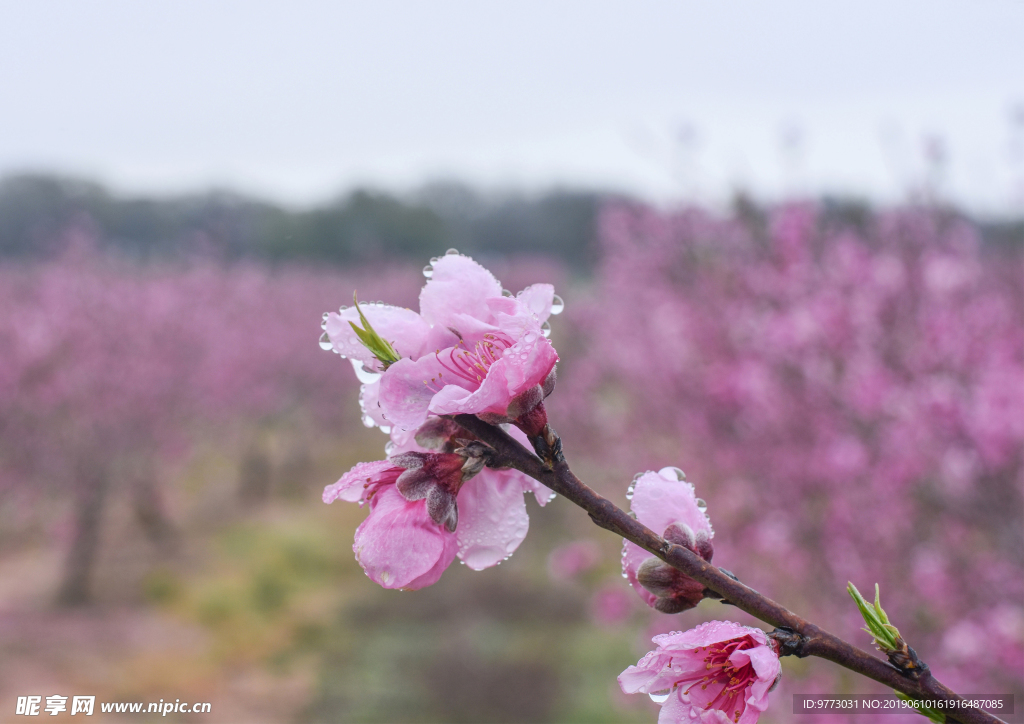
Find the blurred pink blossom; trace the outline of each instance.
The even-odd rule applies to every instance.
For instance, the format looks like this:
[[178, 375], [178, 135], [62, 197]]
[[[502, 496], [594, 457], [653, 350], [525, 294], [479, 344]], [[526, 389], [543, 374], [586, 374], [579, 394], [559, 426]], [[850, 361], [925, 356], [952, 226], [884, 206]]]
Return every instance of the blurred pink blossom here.
[[[607, 205], [598, 224], [603, 253], [593, 304], [575, 306], [572, 317], [588, 331], [558, 397], [559, 430], [578, 455], [588, 451], [624, 471], [639, 468], [669, 449], [700, 475], [704, 496], [716, 501], [716, 548], [716, 559], [766, 595], [802, 602], [810, 618], [842, 622], [839, 633], [856, 642], [861, 624], [841, 592], [850, 578], [877, 581], [892, 594], [887, 607], [900, 621], [901, 630], [940, 677], [978, 691], [988, 685], [1023, 694], [1020, 680], [1001, 660], [1024, 661], [1024, 643], [1013, 636], [1000, 641], [984, 622], [1024, 600], [1024, 414], [1024, 247], [982, 239], [971, 222], [946, 211], [916, 208], [852, 214], [806, 203], [721, 217], [696, 209], [668, 212], [617, 203]], [[966, 620], [992, 657], [962, 659], [965, 637], [945, 635]]]
[[562, 581], [574, 578], [594, 567], [600, 561], [600, 547], [595, 541], [588, 539], [582, 539], [565, 544], [552, 550], [547, 559], [547, 567], [550, 578], [554, 581]]
[[618, 582], [604, 586], [596, 590], [591, 598], [590, 607], [591, 618], [594, 622], [603, 626], [612, 626], [620, 624], [628, 619], [634, 608], [634, 598]]

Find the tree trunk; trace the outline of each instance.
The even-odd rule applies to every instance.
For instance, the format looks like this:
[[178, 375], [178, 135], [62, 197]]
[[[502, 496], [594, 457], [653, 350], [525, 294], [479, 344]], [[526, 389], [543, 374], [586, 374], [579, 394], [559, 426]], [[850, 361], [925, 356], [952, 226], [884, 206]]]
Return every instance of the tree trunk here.
[[84, 473], [79, 482], [81, 486], [77, 498], [76, 524], [72, 544], [65, 561], [65, 569], [57, 600], [60, 605], [75, 606], [88, 603], [91, 597], [91, 582], [98, 552], [100, 527], [109, 484], [105, 469], [93, 468]]
[[155, 545], [168, 551], [172, 551], [176, 548], [179, 541], [178, 533], [166, 512], [160, 492], [154, 482], [152, 477], [148, 475], [137, 480], [133, 486], [133, 500], [135, 516], [147, 538]]

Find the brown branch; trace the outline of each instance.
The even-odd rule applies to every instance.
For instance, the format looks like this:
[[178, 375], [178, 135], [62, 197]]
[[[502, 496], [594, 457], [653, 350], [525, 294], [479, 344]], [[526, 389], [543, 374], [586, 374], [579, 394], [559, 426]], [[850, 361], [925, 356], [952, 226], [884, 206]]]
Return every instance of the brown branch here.
[[[625, 538], [658, 557], [747, 613], [772, 626], [789, 630], [800, 637], [792, 653], [826, 659], [914, 698], [960, 702], [964, 700], [938, 681], [926, 667], [910, 675], [809, 622], [772, 600], [732, 578], [684, 547], [665, 540], [577, 478], [559, 453], [548, 465], [500, 429], [469, 415], [456, 415], [452, 419], [496, 451], [494, 465], [512, 467], [537, 480], [586, 511], [597, 525]], [[958, 721], [966, 724], [1002, 722], [984, 710], [954, 705], [944, 711], [949, 722]]]

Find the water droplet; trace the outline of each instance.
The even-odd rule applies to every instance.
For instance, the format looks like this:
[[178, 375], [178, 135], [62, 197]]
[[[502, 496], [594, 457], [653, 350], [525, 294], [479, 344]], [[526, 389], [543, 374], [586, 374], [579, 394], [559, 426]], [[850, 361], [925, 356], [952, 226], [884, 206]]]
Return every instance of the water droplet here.
[[657, 692], [653, 692], [649, 693], [650, 699], [655, 703], [660, 704], [666, 702], [670, 695], [671, 691], [667, 689]]
[[459, 251], [454, 248], [450, 248], [446, 251], [446, 255], [459, 255]]
[[560, 296], [554, 293], [552, 300], [552, 304], [550, 312], [551, 315], [557, 315], [563, 312], [565, 307], [564, 302]]
[[379, 426], [379, 428], [382, 432], [386, 434], [390, 434], [392, 427], [388, 425], [383, 425]]
[[322, 321], [325, 325], [327, 321], [328, 321], [330, 317], [330, 313], [329, 312], [325, 312], [322, 316]]
[[541, 332], [544, 337], [547, 338], [550, 336], [551, 330], [551, 326], [546, 320], [541, 327]]
[[514, 297], [513, 293], [510, 290], [506, 289], [502, 289], [501, 293], [503, 297]]
[[324, 350], [331, 350], [333, 346], [329, 335], [325, 331], [319, 339], [319, 346]]
[[679, 467], [669, 466], [671, 467], [666, 467], [659, 470], [659, 475], [664, 478], [681, 481], [685, 480], [685, 474]]
[[634, 483], [640, 479], [646, 473], [640, 472], [639, 472], [634, 475], [633, 479]]
[[422, 269], [423, 276], [429, 279], [433, 276], [434, 271], [432, 265], [428, 264]]
[[375, 421], [368, 415], [364, 415], [362, 418], [362, 422], [366, 428], [372, 428], [376, 426]]
[[430, 263], [433, 264], [438, 263], [436, 262], [440, 261], [440, 257], [433, 257], [430, 259]]
[[707, 509], [707, 504], [702, 498], [697, 498], [696, 503], [698, 508], [701, 512], [705, 512]]
[[366, 367], [360, 360], [352, 359], [350, 361], [357, 378], [361, 384], [371, 384], [377, 381], [381, 378], [381, 373]]
[[385, 445], [384, 449], [385, 455], [389, 457], [393, 455], [397, 447], [393, 441], [388, 441]]

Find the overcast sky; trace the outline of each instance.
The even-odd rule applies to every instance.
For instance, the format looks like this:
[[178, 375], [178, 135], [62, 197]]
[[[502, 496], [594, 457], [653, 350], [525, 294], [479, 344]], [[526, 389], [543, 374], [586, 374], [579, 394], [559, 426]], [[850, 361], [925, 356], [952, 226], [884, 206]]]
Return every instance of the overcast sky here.
[[831, 0], [504, 2], [272, 2], [0, 1], [0, 174], [29, 170], [59, 171], [95, 178], [124, 191], [172, 193], [218, 185], [306, 205], [362, 183], [403, 190], [433, 179], [457, 179], [495, 189], [542, 189], [558, 184], [623, 190], [661, 201], [688, 198], [714, 202], [741, 188], [766, 198], [833, 191], [893, 202], [924, 186], [976, 210], [1002, 212], [1024, 209], [1024, 0]]

